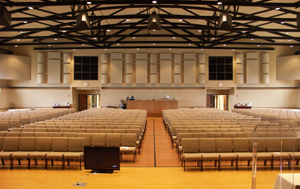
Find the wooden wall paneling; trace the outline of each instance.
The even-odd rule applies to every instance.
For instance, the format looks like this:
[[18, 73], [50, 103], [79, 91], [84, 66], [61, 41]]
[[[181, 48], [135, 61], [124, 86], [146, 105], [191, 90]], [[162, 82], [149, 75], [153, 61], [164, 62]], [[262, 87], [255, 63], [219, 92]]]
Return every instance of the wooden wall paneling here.
[[199, 83], [206, 83], [206, 63], [207, 61], [206, 54], [199, 54], [198, 57], [199, 69], [198, 67], [199, 73]]
[[72, 71], [71, 66], [72, 57], [71, 53], [64, 53], [63, 56], [63, 83], [69, 84], [70, 82], [71, 84], [71, 75]]
[[262, 75], [261, 80], [262, 78], [262, 83], [267, 83], [271, 82], [269, 80], [269, 53], [265, 52], [261, 53], [261, 71]]
[[128, 84], [133, 83], [133, 54], [126, 54], [125, 57], [125, 82]]
[[177, 84], [181, 84], [182, 82], [182, 54], [174, 54], [174, 83]]

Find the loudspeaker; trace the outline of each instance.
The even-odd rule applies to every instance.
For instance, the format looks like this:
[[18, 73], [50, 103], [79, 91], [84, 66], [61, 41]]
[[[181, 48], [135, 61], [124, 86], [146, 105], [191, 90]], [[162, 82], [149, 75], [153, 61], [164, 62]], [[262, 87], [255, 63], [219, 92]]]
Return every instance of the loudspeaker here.
[[232, 17], [227, 13], [229, 12], [225, 12], [221, 14], [219, 18], [219, 22], [218, 27], [220, 29], [228, 30], [232, 29]]
[[79, 30], [89, 30], [90, 28], [89, 18], [87, 13], [83, 12], [80, 12], [78, 16], [76, 18], [76, 29]]
[[149, 16], [148, 21], [147, 29], [149, 30], [153, 30], [153, 29], [157, 30], [161, 30], [161, 20], [157, 13], [155, 11]]
[[5, 6], [1, 5], [0, 6], [0, 25], [6, 26], [7, 27], [11, 26], [11, 15], [9, 11], [7, 10]]

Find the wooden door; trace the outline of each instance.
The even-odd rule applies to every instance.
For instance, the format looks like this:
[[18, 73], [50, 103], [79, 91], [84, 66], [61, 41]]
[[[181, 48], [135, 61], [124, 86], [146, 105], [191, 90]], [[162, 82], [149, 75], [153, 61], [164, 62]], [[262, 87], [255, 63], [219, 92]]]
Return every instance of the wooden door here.
[[224, 102], [223, 100], [224, 104], [224, 110], [227, 111], [228, 111], [228, 95], [224, 95]]
[[88, 109], [88, 104], [87, 95], [82, 94], [80, 95], [79, 96], [79, 111], [85, 110]]
[[212, 108], [213, 106], [212, 99], [213, 101], [212, 97], [213, 96], [208, 94], [206, 100], [206, 108]]

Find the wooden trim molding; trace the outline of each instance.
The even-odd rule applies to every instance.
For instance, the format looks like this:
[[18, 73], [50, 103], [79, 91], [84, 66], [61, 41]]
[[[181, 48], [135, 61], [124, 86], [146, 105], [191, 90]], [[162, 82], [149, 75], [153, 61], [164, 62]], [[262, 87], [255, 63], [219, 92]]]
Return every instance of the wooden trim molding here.
[[236, 90], [295, 90], [300, 89], [300, 87], [237, 87]]

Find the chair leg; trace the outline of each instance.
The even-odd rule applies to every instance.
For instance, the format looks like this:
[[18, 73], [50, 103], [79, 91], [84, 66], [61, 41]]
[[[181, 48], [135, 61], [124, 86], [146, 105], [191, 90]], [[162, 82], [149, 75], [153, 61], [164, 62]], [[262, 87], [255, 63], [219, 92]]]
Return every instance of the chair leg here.
[[238, 157], [236, 160], [236, 171], [238, 171]]
[[222, 170], [221, 169], [221, 158], [219, 158], [218, 163], [218, 171]]
[[65, 170], [65, 160], [63, 156], [62, 161], [62, 170]]
[[250, 166], [250, 160], [248, 160], [248, 166]]
[[21, 162], [19, 158], [18, 160], [18, 164], [21, 165]]
[[2, 165], [5, 165], [4, 159], [1, 159]]
[[297, 159], [296, 165], [300, 164], [299, 163], [299, 159]]
[[184, 167], [184, 173], [185, 171], [185, 160], [183, 160], [184, 162], [183, 161]]
[[288, 161], [288, 170], [291, 170], [291, 158], [289, 158]]
[[234, 164], [234, 160], [231, 160], [231, 166], [235, 165]]
[[47, 165], [48, 163], [47, 158], [45, 158], [45, 170], [47, 170]]
[[201, 164], [201, 168], [200, 168], [202, 172], [203, 170], [203, 160], [202, 158], [200, 162]]
[[274, 170], [274, 159], [272, 157], [271, 162], [271, 170]]
[[70, 159], [67, 159], [67, 163], [69, 167], [70, 165]]
[[266, 166], [267, 160], [264, 160], [264, 166]]
[[14, 158], [10, 157], [10, 168], [12, 171], [13, 167], [13, 159]]
[[38, 165], [37, 159], [34, 159], [35, 163], [35, 165]]
[[28, 170], [30, 170], [30, 163], [31, 159], [29, 157], [28, 159]]
[[51, 160], [51, 164], [53, 167], [54, 163], [53, 159], [51, 159]]
[[214, 166], [218, 165], [217, 164], [217, 160], [214, 161]]
[[81, 169], [81, 158], [83, 157], [79, 157], [80, 171]]

